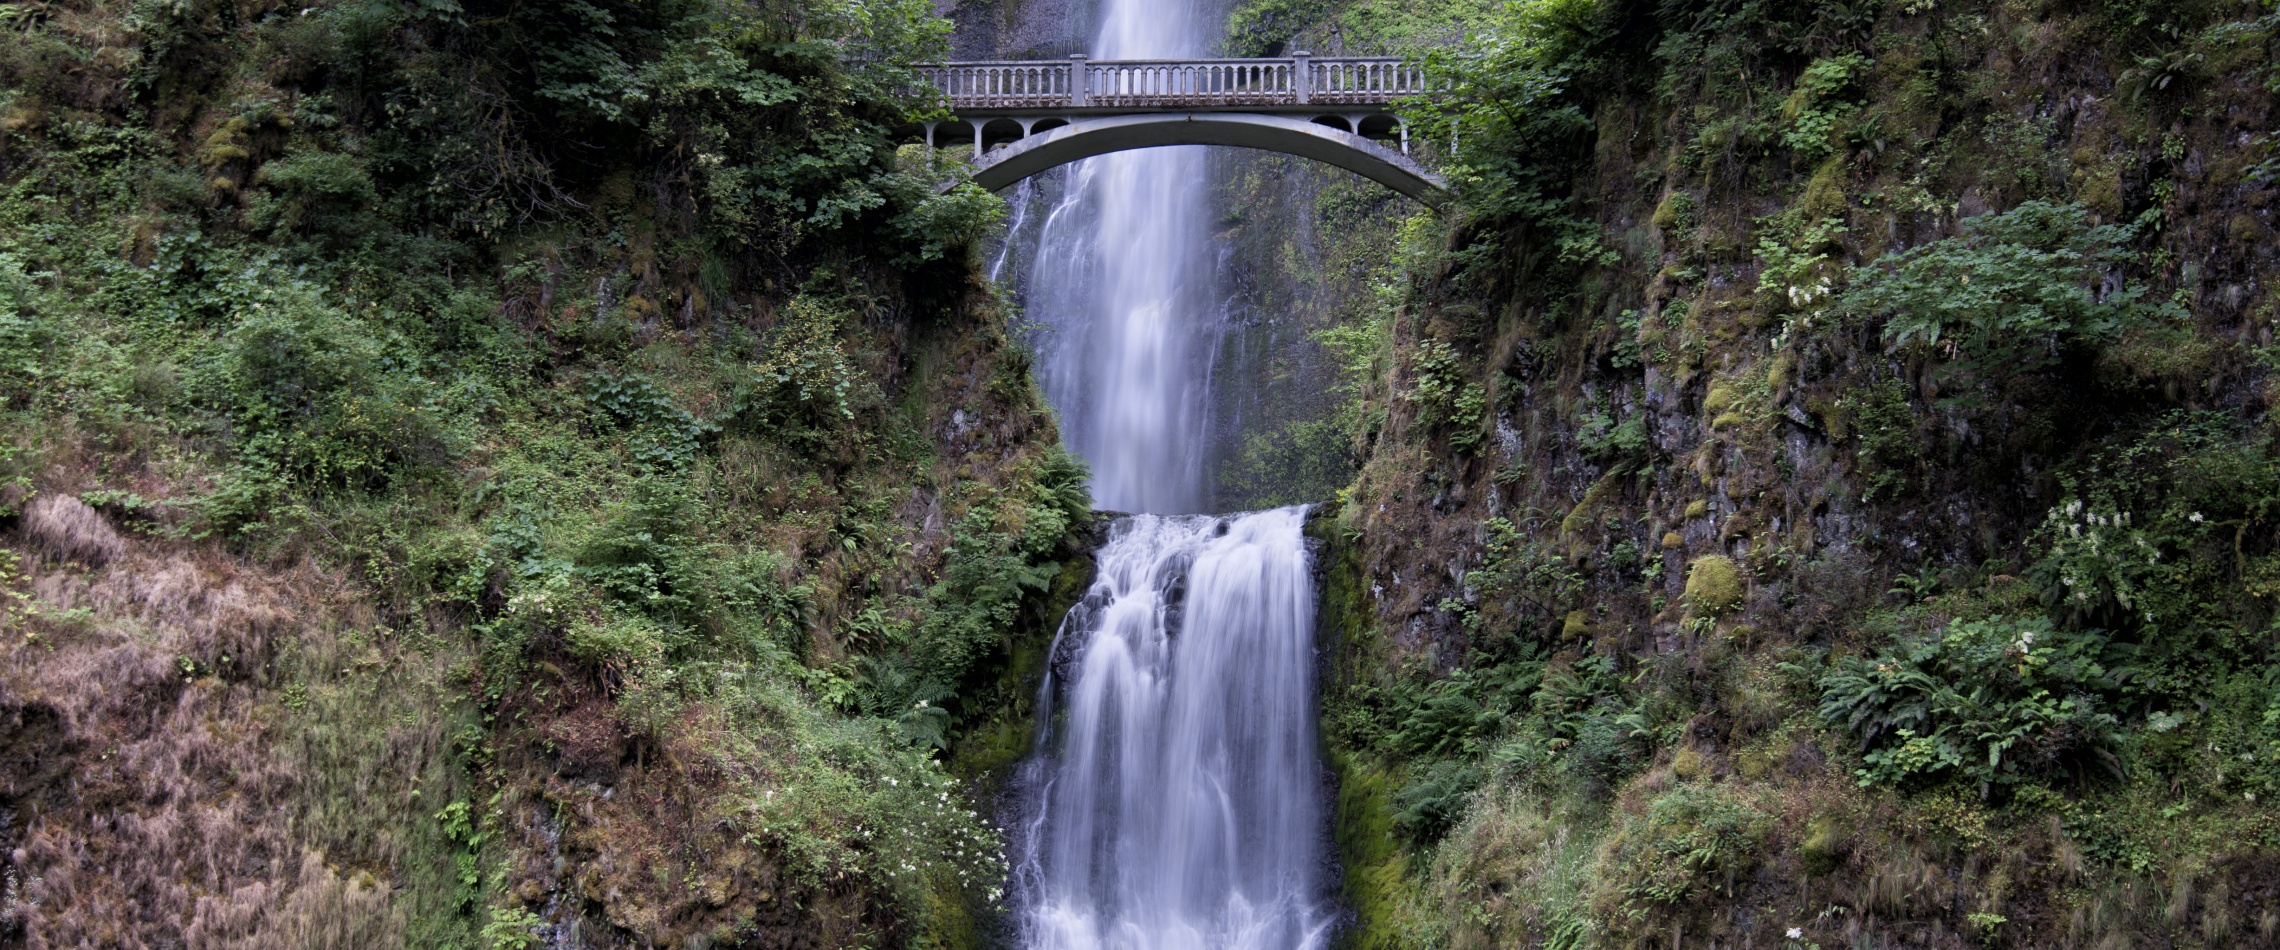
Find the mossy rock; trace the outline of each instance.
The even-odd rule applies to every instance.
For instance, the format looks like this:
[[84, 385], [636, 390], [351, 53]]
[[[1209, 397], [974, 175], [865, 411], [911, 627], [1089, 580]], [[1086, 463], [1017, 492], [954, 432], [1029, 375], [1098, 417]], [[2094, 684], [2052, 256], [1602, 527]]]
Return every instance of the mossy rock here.
[[1591, 632], [1587, 612], [1579, 609], [1571, 611], [1566, 616], [1562, 631], [1563, 638], [1571, 640], [1587, 638]]
[[1672, 761], [1673, 774], [1682, 781], [1696, 781], [1704, 775], [1706, 766], [1705, 757], [1698, 751], [1692, 748], [1681, 748], [1674, 755]]
[[1686, 229], [1694, 224], [1695, 203], [1692, 194], [1684, 191], [1674, 191], [1661, 201], [1653, 214], [1652, 221], [1656, 228], [1666, 232]]
[[1772, 772], [1774, 763], [1771, 754], [1764, 749], [1752, 747], [1735, 755], [1733, 761], [1735, 771], [1746, 781], [1754, 782], [1762, 780]]
[[1709, 555], [1693, 561], [1689, 568], [1685, 589], [1685, 598], [1696, 613], [1706, 616], [1716, 616], [1729, 612], [1740, 605], [1745, 592], [1739, 568], [1732, 559], [1723, 555]]
[[1684, 548], [1684, 540], [1681, 534], [1674, 530], [1665, 532], [1661, 539], [1661, 545], [1664, 549], [1675, 550]]
[[1803, 841], [1799, 844], [1798, 853], [1803, 870], [1808, 874], [1818, 876], [1834, 870], [1844, 857], [1847, 850], [1846, 843], [1851, 834], [1851, 829], [1843, 820], [1834, 816], [1820, 816], [1808, 823]]
[[1824, 161], [1806, 185], [1799, 210], [1802, 220], [1811, 221], [1844, 215], [1849, 207], [1845, 187], [1848, 174], [1844, 157], [1841, 153]]
[[1776, 390], [1786, 387], [1794, 376], [1797, 360], [1794, 354], [1785, 351], [1773, 357], [1768, 366], [1768, 384]]
[[1708, 501], [1700, 499], [1689, 502], [1685, 510], [1685, 518], [1689, 520], [1706, 516], [1709, 510]]
[[1733, 388], [1723, 383], [1713, 383], [1707, 391], [1702, 406], [1704, 413], [1715, 416], [1723, 413], [1732, 407], [1736, 398]]

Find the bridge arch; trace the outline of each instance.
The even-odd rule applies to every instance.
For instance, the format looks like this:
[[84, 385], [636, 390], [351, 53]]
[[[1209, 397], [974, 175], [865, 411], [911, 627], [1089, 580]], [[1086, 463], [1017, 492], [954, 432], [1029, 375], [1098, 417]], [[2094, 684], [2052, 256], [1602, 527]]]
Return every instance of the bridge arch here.
[[1214, 145], [1253, 148], [1300, 156], [1350, 170], [1436, 209], [1444, 208], [1453, 197], [1444, 182], [1403, 154], [1346, 129], [1294, 116], [1219, 112], [1163, 113], [1074, 117], [1063, 124], [1035, 132], [977, 155], [971, 181], [994, 192], [1054, 167], [1090, 157], [1131, 149], [1173, 145]]

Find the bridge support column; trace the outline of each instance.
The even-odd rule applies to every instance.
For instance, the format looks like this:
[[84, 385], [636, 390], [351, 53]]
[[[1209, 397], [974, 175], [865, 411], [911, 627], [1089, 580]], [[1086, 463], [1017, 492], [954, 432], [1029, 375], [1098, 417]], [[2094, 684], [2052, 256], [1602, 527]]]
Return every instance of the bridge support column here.
[[1311, 53], [1306, 51], [1295, 51], [1292, 55], [1292, 74], [1291, 81], [1296, 103], [1301, 104], [1310, 103], [1311, 85]]
[[1085, 107], [1087, 103], [1087, 96], [1089, 81], [1087, 66], [1088, 62], [1087, 54], [1077, 53], [1070, 56], [1069, 96], [1072, 107]]

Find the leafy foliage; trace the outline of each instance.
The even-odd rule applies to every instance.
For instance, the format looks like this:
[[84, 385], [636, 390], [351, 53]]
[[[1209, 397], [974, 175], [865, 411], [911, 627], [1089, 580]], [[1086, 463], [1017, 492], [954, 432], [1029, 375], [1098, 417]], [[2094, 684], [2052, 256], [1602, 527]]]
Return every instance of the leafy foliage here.
[[1422, 425], [1446, 427], [1451, 446], [1468, 451], [1477, 447], [1486, 435], [1487, 394], [1483, 388], [1472, 383], [1453, 347], [1440, 340], [1426, 340], [1414, 348], [1414, 386], [1409, 397], [1417, 407], [1417, 418]]
[[[1453, 143], [1455, 151], [1447, 176], [1479, 214], [1493, 220], [1515, 220], [1549, 229], [1561, 247], [1561, 259], [1577, 264], [1599, 259], [1597, 231], [1571, 215], [1567, 176], [1581, 157], [1579, 143], [1592, 124], [1574, 85], [1599, 78], [1608, 66], [1608, 49], [1619, 24], [1619, 10], [1592, 0], [1531, 0], [1506, 5], [1472, 50], [1435, 52], [1427, 58], [1429, 72], [1445, 90], [1408, 116], [1430, 141]], [[1453, 113], [1440, 111], [1448, 102], [1461, 104]]]
[[1866, 765], [1857, 772], [1862, 784], [1902, 785], [1952, 779], [1973, 783], [1988, 795], [1997, 786], [2046, 781], [2061, 774], [2083, 775], [2093, 764], [2118, 773], [2119, 720], [2110, 710], [2122, 702], [2136, 676], [2129, 650], [2095, 631], [2064, 631], [2043, 618], [1954, 621], [1938, 634], [1896, 646], [1871, 658], [1845, 657], [1821, 682], [1821, 715], [1860, 740]]
[[1859, 104], [1848, 96], [1858, 79], [1870, 67], [1870, 60], [1857, 53], [1848, 52], [1817, 60], [1805, 69], [1783, 110], [1788, 127], [1783, 134], [1783, 142], [1796, 152], [1801, 162], [1812, 163], [1835, 151], [1839, 124], [1859, 110]]
[[2127, 246], [2133, 230], [2122, 225], [2091, 225], [2087, 208], [2037, 200], [2009, 211], [1966, 220], [1962, 235], [1896, 253], [1854, 270], [1840, 306], [1854, 315], [1881, 320], [1886, 344], [1934, 362], [1946, 371], [1982, 378], [2049, 367], [2073, 353], [2092, 351], [2127, 334], [2161, 331], [2184, 314], [2174, 303], [2146, 301], [2144, 285], [2108, 287], [2111, 274], [2134, 258]]
[[1681, 904], [1699, 897], [1715, 886], [1728, 885], [1754, 865], [1770, 822], [1768, 816], [1722, 787], [1682, 784], [1656, 797], [1642, 815], [1628, 815], [1608, 841], [1601, 860], [1609, 867], [1608, 880], [1613, 887], [1609, 910], [1631, 919], [1643, 919], [1652, 908]]

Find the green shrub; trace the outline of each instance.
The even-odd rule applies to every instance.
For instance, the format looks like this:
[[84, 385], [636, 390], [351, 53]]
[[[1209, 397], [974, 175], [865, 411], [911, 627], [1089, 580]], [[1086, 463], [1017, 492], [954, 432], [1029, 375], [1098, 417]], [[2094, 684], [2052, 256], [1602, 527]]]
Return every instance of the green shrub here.
[[1635, 771], [1651, 752], [1652, 730], [1611, 658], [1595, 654], [1576, 661], [1569, 668], [1548, 670], [1531, 698], [1529, 712], [1506, 730], [1506, 738], [1489, 752], [1489, 759], [1501, 774], [1530, 780], [1541, 787], [1556, 788], [1564, 784], [1585, 795], [1601, 794]]
[[657, 469], [678, 471], [687, 467], [708, 439], [720, 432], [719, 424], [696, 418], [650, 380], [636, 376], [618, 377], [603, 375], [590, 381], [588, 398], [612, 422], [628, 429], [631, 435], [630, 449], [636, 460]]
[[749, 390], [740, 397], [741, 411], [754, 413], [776, 437], [794, 446], [813, 448], [848, 430], [860, 406], [873, 402], [866, 377], [850, 360], [840, 333], [846, 316], [841, 310], [804, 294], [787, 306], [762, 358], [750, 367]]
[[1527, 633], [1530, 627], [1565, 615], [1575, 597], [1582, 592], [1584, 579], [1554, 540], [1541, 532], [1526, 530], [1504, 517], [1493, 517], [1482, 523], [1487, 537], [1480, 566], [1465, 575], [1465, 584], [1478, 600], [1473, 622], [1481, 634], [1515, 636]]
[[373, 236], [382, 198], [361, 157], [335, 152], [304, 150], [262, 165], [254, 180], [265, 189], [255, 195], [248, 210], [248, 221], [256, 228], [316, 234], [342, 245], [354, 245]]
[[1612, 917], [1640, 920], [1656, 908], [1685, 904], [1720, 886], [1729, 888], [1753, 868], [1771, 820], [1763, 812], [1721, 787], [1681, 783], [1656, 797], [1642, 815], [1626, 815], [1603, 847], [1599, 860], [1604, 891], [1596, 903]]
[[1820, 680], [1822, 718], [1858, 739], [1866, 764], [1855, 773], [1862, 785], [1910, 786], [1952, 780], [1975, 784], [1984, 796], [2001, 786], [2083, 776], [2092, 769], [2120, 773], [2118, 718], [2112, 713], [2136, 672], [2129, 664], [2131, 651], [2094, 631], [2068, 631], [2038, 617], [1951, 622], [1939, 633], [1894, 646], [1871, 658], [1847, 657]]
[[2105, 291], [2109, 275], [2135, 258], [2127, 246], [2134, 233], [2128, 226], [2091, 224], [2088, 210], [2079, 204], [2059, 205], [2037, 200], [2003, 213], [1984, 215], [1964, 221], [1965, 234], [1892, 254], [1854, 269], [1839, 306], [1855, 316], [1881, 320], [1886, 344], [1953, 372], [1981, 378], [2045, 369], [2072, 353], [2093, 352], [2126, 334], [2161, 332], [2172, 328], [2185, 312], [2173, 302], [2147, 302], [2142, 283]]
[[[2066, 493], [2050, 510], [2034, 536], [2041, 553], [2028, 574], [2042, 587], [2045, 601], [2079, 624], [2137, 631], [2139, 641], [2188, 665], [2202, 646], [2214, 646], [2229, 656], [2259, 656], [2264, 642], [2259, 632], [2238, 622], [2244, 594], [2268, 597], [2255, 580], [2253, 556], [2270, 553], [2270, 528], [2280, 522], [2280, 446], [2270, 436], [2246, 431], [2232, 414], [2219, 412], [2170, 413], [2141, 434], [2091, 456], [2087, 464], [2063, 477]], [[2221, 642], [2210, 644], [2206, 634], [2227, 631]]]
[[1392, 691], [1387, 715], [1393, 725], [1386, 735], [1386, 748], [1404, 755], [1421, 758], [1474, 756], [1481, 741], [1493, 737], [1511, 715], [1523, 712], [1543, 677], [1542, 663], [1531, 650], [1522, 657], [1479, 669], [1460, 669], [1426, 684], [1404, 683]]
[[1432, 761], [1414, 771], [1410, 779], [1395, 795], [1395, 821], [1414, 843], [1428, 844], [1441, 838], [1464, 814], [1466, 803], [1483, 778], [1480, 771], [1470, 760], [1443, 759]]
[[262, 293], [233, 314], [235, 324], [218, 342], [200, 369], [199, 387], [207, 403], [221, 413], [241, 457], [241, 469], [312, 487], [371, 489], [385, 485], [409, 468], [444, 464], [452, 455], [441, 410], [429, 385], [392, 354], [391, 342], [361, 321], [325, 303], [313, 287], [289, 284]]
[[1451, 447], [1468, 452], [1478, 446], [1486, 435], [1487, 419], [1487, 395], [1485, 389], [1469, 379], [1454, 348], [1441, 340], [1426, 340], [1417, 344], [1413, 360], [1413, 387], [1407, 398], [1416, 406], [1418, 424], [1427, 427], [1445, 427]]
[[[1572, 146], [1589, 132], [1592, 124], [1583, 97], [1569, 91], [1578, 83], [1604, 79], [1612, 67], [1612, 46], [1623, 24], [1619, 10], [1590, 0], [1550, 0], [1546, 2], [1506, 4], [1480, 34], [1486, 40], [1470, 49], [1439, 49], [1427, 58], [1432, 81], [1447, 91], [1434, 99], [1436, 106], [1411, 115], [1419, 138], [1456, 144], [1449, 178], [1477, 212], [1492, 220], [1513, 220], [1550, 229], [1553, 244], [1572, 249], [1597, 242], [1597, 229], [1572, 213], [1568, 175], [1582, 152]], [[1563, 260], [1580, 264], [1586, 256], [1562, 252]]]
[[52, 371], [52, 361], [46, 357], [58, 338], [49, 323], [39, 318], [39, 289], [34, 275], [28, 273], [20, 256], [0, 251], [0, 408], [8, 408], [29, 399], [34, 390], [36, 381]]

